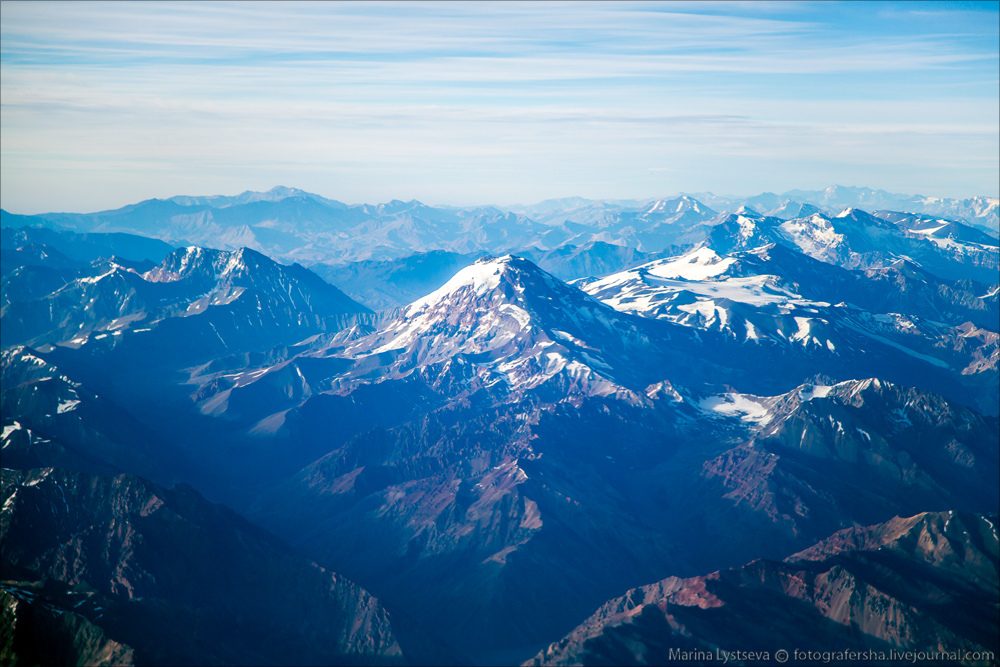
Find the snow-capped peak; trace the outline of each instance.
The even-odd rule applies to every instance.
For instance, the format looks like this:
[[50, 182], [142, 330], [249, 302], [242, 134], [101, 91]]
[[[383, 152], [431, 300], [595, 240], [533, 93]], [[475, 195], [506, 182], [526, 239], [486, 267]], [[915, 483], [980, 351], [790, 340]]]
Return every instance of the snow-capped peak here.
[[698, 201], [686, 196], [681, 196], [677, 198], [669, 200], [657, 200], [648, 205], [641, 214], [646, 215], [657, 213], [668, 216], [676, 216], [684, 212], [689, 211], [696, 213], [703, 213]]
[[153, 282], [168, 282], [180, 280], [194, 274], [199, 274], [202, 278], [214, 280], [250, 271], [249, 263], [258, 266], [271, 262], [262, 255], [244, 247], [232, 252], [201, 248], [192, 246], [177, 250], [158, 266], [143, 275], [146, 280]]
[[722, 257], [710, 248], [703, 246], [681, 256], [652, 262], [639, 268], [643, 268], [651, 274], [664, 278], [678, 278], [688, 280], [703, 280], [723, 273], [735, 260], [730, 257]]
[[445, 285], [428, 295], [411, 303], [406, 310], [407, 315], [416, 312], [441, 301], [457, 291], [468, 288], [475, 292], [476, 296], [481, 296], [499, 286], [501, 274], [510, 264], [513, 258], [510, 254], [500, 258], [488, 257], [481, 258], [474, 263], [462, 269], [451, 278]]
[[344, 354], [356, 358], [380, 355], [377, 362], [384, 376], [403, 377], [420, 368], [429, 368], [461, 358], [470, 361], [487, 387], [502, 379], [508, 389], [530, 389], [557, 378], [574, 394], [609, 395], [625, 390], [618, 373], [630, 378], [637, 372], [620, 356], [627, 347], [650, 345], [635, 323], [624, 320], [617, 312], [578, 289], [558, 280], [523, 258], [508, 255], [500, 258], [487, 257], [459, 271], [446, 285], [412, 304], [380, 330], [349, 345]]

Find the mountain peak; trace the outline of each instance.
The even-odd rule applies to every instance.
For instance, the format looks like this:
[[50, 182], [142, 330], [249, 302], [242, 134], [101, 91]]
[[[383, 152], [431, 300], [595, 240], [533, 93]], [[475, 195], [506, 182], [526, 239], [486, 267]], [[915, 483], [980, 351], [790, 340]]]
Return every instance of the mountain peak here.
[[533, 264], [513, 255], [507, 255], [500, 258], [485, 256], [457, 272], [445, 285], [428, 295], [414, 302], [407, 307], [407, 312], [414, 312], [434, 304], [463, 289], [470, 289], [478, 296], [482, 296], [500, 285], [500, 276], [514, 264], [519, 270], [529, 267], [539, 270]]
[[273, 187], [265, 192], [268, 194], [290, 196], [298, 194], [302, 194], [305, 192], [299, 189], [291, 187], [278, 185]]
[[621, 360], [626, 338], [639, 345], [647, 344], [641, 333], [613, 309], [576, 288], [560, 281], [527, 260], [511, 254], [499, 258], [485, 257], [459, 271], [444, 287], [411, 304], [378, 333], [360, 340], [347, 353], [356, 358], [373, 354], [392, 353], [379, 362], [387, 364], [384, 374], [402, 377], [417, 367], [429, 367], [462, 356], [480, 370], [487, 385], [501, 378], [509, 389], [530, 389], [558, 376], [573, 393], [602, 395], [617, 394], [635, 373], [631, 365]]
[[672, 216], [678, 215], [690, 211], [700, 214], [709, 212], [697, 200], [686, 195], [681, 196], [673, 199], [662, 199], [651, 202], [642, 212], [642, 216], [657, 213], [661, 215]]
[[712, 249], [706, 246], [702, 246], [682, 255], [654, 261], [637, 268], [660, 278], [680, 279], [694, 281], [703, 280], [723, 273], [735, 260], [729, 256], [724, 258]]
[[276, 202], [289, 197], [315, 197], [315, 195], [300, 189], [286, 186], [279, 185], [271, 188], [265, 191], [254, 191], [248, 190], [233, 198], [232, 203], [239, 204], [257, 202], [257, 201]]

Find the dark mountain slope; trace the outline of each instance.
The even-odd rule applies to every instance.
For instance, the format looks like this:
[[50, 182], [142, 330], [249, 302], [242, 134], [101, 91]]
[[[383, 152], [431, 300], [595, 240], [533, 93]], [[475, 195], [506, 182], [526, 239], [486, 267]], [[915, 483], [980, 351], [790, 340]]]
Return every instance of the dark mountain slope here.
[[56, 230], [38, 226], [14, 228], [4, 225], [0, 231], [1, 247], [5, 250], [13, 250], [32, 245], [44, 246], [64, 255], [69, 259], [81, 262], [89, 262], [102, 258], [108, 258], [114, 256], [127, 260], [138, 261], [148, 260], [158, 263], [174, 250], [174, 247], [158, 239], [126, 233], [77, 233], [66, 230]]
[[[47, 468], [28, 471], [3, 471], [2, 562], [6, 587], [36, 592], [33, 607], [64, 608], [70, 600], [74, 611], [115, 641], [133, 648], [138, 664], [374, 664], [400, 662], [401, 655], [382, 605], [358, 586], [305, 560], [273, 538], [221, 506], [209, 504], [189, 487], [161, 488], [133, 476], [94, 477]], [[90, 627], [82, 622], [72, 637], [74, 647], [94, 638]], [[32, 627], [21, 629], [14, 625], [15, 641], [28, 641]], [[53, 593], [33, 582], [58, 582]]]
[[15, 347], [4, 350], [2, 357], [3, 388], [0, 396], [3, 430], [3, 466], [7, 468], [62, 467], [94, 474], [137, 473], [164, 483], [173, 483], [183, 476], [193, 475], [193, 462], [181, 450], [130, 414], [118, 404], [99, 394], [88, 385], [73, 379], [62, 369], [29, 348]]

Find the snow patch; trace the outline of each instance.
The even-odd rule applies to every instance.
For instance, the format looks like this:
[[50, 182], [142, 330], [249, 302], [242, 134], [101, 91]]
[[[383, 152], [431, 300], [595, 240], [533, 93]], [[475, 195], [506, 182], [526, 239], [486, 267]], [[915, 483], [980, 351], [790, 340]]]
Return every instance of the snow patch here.
[[739, 415], [742, 420], [764, 424], [768, 423], [772, 419], [766, 407], [742, 394], [732, 392], [719, 396], [714, 396], [703, 399], [698, 403], [698, 407], [704, 411], [709, 411], [728, 416], [735, 416]]
[[0, 439], [6, 440], [12, 433], [23, 428], [20, 422], [14, 421], [12, 425], [4, 426], [2, 432], [2, 436], [0, 436]]
[[52, 472], [54, 468], [44, 468], [39, 471], [37, 476], [24, 483], [24, 486], [30, 486], [32, 487], [45, 480]]
[[87, 277], [78, 279], [77, 282], [83, 284], [91, 284], [96, 283], [110, 275], [114, 272], [116, 267], [113, 265], [111, 269], [107, 272], [99, 276], [93, 277]]
[[679, 278], [698, 281], [719, 275], [727, 270], [736, 260], [731, 257], [722, 258], [714, 251], [706, 247], [702, 247], [674, 259], [656, 262], [646, 265], [648, 272], [653, 275], [663, 278]]
[[807, 339], [810, 333], [810, 322], [809, 318], [798, 317], [794, 317], [794, 321], [797, 323], [798, 330], [791, 338], [791, 340], [803, 340]]
[[834, 387], [825, 385], [807, 385], [799, 389], [799, 396], [802, 401], [809, 401], [815, 398], [826, 398]]

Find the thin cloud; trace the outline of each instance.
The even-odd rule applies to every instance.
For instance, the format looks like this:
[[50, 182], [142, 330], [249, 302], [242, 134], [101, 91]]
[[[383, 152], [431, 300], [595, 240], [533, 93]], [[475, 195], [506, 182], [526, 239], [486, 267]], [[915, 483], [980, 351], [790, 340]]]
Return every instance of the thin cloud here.
[[[497, 202], [490, 180], [512, 200], [528, 200], [547, 183], [579, 183], [576, 194], [633, 197], [679, 190], [651, 177], [704, 179], [685, 188], [740, 191], [763, 170], [780, 179], [817, 178], [823, 168], [841, 180], [852, 163], [859, 176], [892, 167], [897, 173], [971, 193], [996, 190], [998, 101], [996, 23], [955, 13], [869, 28], [886, 17], [860, 4], [575, 3], [332, 3], [271, 4], [267, 3], [7, 3], [0, 33], [0, 108], [3, 132], [1, 174], [3, 207], [30, 207], [30, 192], [60, 192], [56, 184], [36, 180], [46, 169], [88, 180], [93, 197], [101, 196], [100, 178], [133, 169], [128, 188], [146, 178], [152, 183], [140, 192], [192, 183], [233, 183], [234, 174], [265, 183], [268, 168], [300, 178], [310, 171], [349, 179], [352, 190], [401, 197], [394, 187], [430, 187], [439, 202], [458, 197]], [[693, 167], [670, 172], [662, 156]], [[844, 20], [843, 12], [861, 13], [871, 22]], [[319, 193], [339, 197], [328, 183]]]

